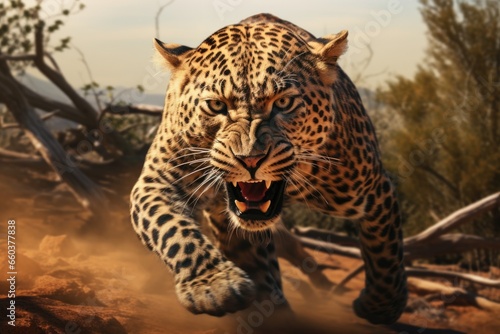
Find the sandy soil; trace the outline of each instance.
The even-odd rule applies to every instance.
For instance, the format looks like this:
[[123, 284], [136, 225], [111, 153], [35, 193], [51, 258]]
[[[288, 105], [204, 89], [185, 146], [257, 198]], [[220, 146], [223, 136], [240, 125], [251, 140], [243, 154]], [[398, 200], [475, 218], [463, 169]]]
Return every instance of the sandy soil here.
[[[339, 295], [315, 288], [305, 275], [285, 261], [281, 261], [285, 293], [297, 315], [296, 322], [279, 323], [279, 328], [265, 329], [260, 323], [279, 316], [274, 312], [257, 311], [252, 316], [242, 313], [218, 318], [202, 315], [193, 315], [181, 307], [176, 298], [171, 275], [159, 259], [143, 247], [130, 227], [126, 203], [127, 194], [119, 195], [122, 200], [110, 204], [110, 215], [102, 219], [94, 219], [76, 205], [70, 195], [63, 189], [49, 193], [54, 184], [50, 179], [42, 179], [36, 184], [24, 180], [25, 175], [17, 179], [3, 174], [0, 178], [0, 222], [1, 250], [0, 269], [1, 333], [246, 333], [470, 333], [498, 333], [500, 326], [499, 316], [468, 306], [446, 306], [441, 302], [428, 302], [420, 296], [412, 295], [410, 302], [412, 306], [394, 326], [373, 326], [353, 314], [351, 304], [363, 284], [363, 276], [357, 277], [347, 285], [348, 290]], [[8, 219], [16, 219], [16, 327], [9, 326], [4, 320], [7, 314], [9, 284], [7, 280], [6, 235]], [[339, 282], [348, 272], [360, 264], [357, 260], [315, 252], [318, 262], [332, 267], [324, 272], [333, 283]], [[126, 182], [122, 190], [128, 187]]]

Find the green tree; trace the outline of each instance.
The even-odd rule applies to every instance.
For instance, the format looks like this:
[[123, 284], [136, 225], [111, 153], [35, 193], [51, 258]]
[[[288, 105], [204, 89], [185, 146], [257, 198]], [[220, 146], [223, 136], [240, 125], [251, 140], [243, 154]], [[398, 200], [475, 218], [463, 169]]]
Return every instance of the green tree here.
[[[407, 230], [411, 235], [453, 211], [500, 189], [500, 133], [499, 128], [500, 98], [500, 4], [495, 0], [456, 1], [450, 0], [422, 0], [421, 14], [428, 29], [429, 47], [424, 61], [413, 78], [397, 77], [389, 82], [387, 88], [378, 90], [378, 99], [385, 107], [390, 124], [381, 141], [386, 165], [397, 177], [407, 219]], [[500, 235], [499, 211], [475, 224], [471, 232]]]

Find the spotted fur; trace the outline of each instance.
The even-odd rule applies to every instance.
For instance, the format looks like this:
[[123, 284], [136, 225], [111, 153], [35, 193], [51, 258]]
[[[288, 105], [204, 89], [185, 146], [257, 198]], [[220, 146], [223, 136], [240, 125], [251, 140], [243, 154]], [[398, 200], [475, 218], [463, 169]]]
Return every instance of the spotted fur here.
[[[131, 194], [131, 214], [134, 228], [145, 245], [158, 254], [174, 274], [177, 294], [181, 303], [194, 313], [205, 313], [218, 316], [246, 308], [255, 299], [283, 298], [280, 274], [271, 231], [279, 221], [282, 205], [303, 201], [310, 207], [334, 216], [352, 219], [358, 221], [360, 242], [366, 271], [366, 285], [353, 306], [357, 315], [375, 323], [392, 323], [400, 317], [407, 300], [406, 277], [404, 272], [401, 221], [395, 191], [381, 164], [374, 129], [365, 111], [356, 88], [336, 62], [347, 46], [347, 31], [317, 39], [297, 26], [268, 14], [261, 14], [217, 31], [195, 48], [157, 42], [156, 47], [172, 74], [166, 95], [164, 116], [148, 155], [142, 172]], [[213, 238], [200, 227], [203, 220], [209, 223]]]

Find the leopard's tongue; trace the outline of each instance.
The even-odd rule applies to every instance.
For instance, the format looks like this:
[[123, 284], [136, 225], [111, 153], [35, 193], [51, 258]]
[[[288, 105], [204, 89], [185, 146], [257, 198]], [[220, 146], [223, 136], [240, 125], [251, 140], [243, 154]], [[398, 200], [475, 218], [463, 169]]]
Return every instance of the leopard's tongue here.
[[253, 183], [245, 182], [238, 182], [238, 185], [241, 191], [242, 196], [248, 201], [253, 202], [258, 202], [263, 200], [266, 194], [267, 189], [264, 181], [260, 182]]

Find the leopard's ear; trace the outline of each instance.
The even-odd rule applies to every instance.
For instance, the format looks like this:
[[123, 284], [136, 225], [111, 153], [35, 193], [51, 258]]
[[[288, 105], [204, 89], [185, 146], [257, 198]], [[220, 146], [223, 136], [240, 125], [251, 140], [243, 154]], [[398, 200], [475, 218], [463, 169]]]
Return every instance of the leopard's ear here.
[[328, 64], [332, 65], [336, 63], [338, 59], [347, 49], [347, 41], [348, 31], [344, 30], [337, 34], [325, 36], [325, 37], [317, 39], [314, 41], [309, 43], [313, 53], [319, 56], [320, 60]]
[[192, 48], [185, 46], [177, 44], [167, 44], [155, 38], [154, 45], [158, 55], [161, 56], [162, 63], [166, 65], [169, 69], [174, 70], [180, 67], [186, 57], [192, 50]]
[[318, 58], [316, 65], [321, 78], [325, 84], [330, 85], [336, 80], [337, 74], [337, 63], [338, 59], [347, 49], [347, 40], [348, 32], [344, 30], [339, 33], [334, 35], [329, 35], [310, 42], [308, 43], [312, 53], [316, 55]]

